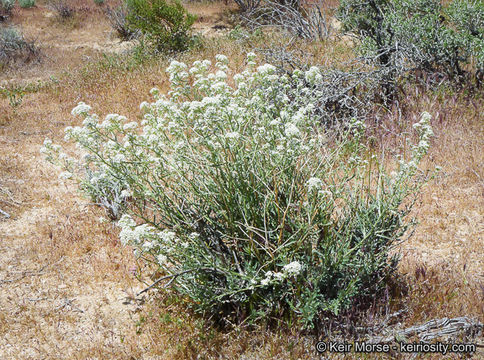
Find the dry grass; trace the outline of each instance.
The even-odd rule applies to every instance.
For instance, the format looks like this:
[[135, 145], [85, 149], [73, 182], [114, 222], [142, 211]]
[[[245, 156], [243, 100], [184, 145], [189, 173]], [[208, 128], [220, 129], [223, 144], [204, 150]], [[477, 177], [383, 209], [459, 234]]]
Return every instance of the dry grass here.
[[[0, 359], [76, 359], [99, 358], [134, 359], [208, 358], [292, 359], [316, 357], [311, 338], [301, 335], [296, 327], [220, 330], [189, 311], [184, 303], [167, 293], [146, 296], [144, 305], [134, 299], [134, 294], [144, 287], [133, 275], [145, 266], [136, 262], [129, 249], [119, 246], [116, 227], [98, 221], [103, 212], [78, 196], [76, 189], [57, 180], [58, 170], [48, 165], [38, 153], [45, 136], [60, 142], [64, 126], [79, 124], [69, 113], [78, 101], [87, 101], [101, 116], [115, 111], [132, 118], [139, 116], [138, 103], [149, 98], [149, 90], [155, 86], [166, 91], [167, 79], [164, 71], [169, 60], [164, 58], [139, 61], [109, 56], [103, 59], [102, 51], [109, 50], [109, 26], [100, 13], [92, 11], [76, 29], [52, 21], [44, 4], [40, 1], [37, 9], [17, 10], [13, 21], [22, 25], [27, 34], [37, 36], [46, 60], [41, 64], [1, 74], [0, 79], [14, 86], [42, 81], [40, 86], [25, 94], [20, 106], [13, 110], [7, 99], [0, 99], [0, 208], [12, 215], [11, 219], [0, 221], [1, 242], [0, 247]], [[423, 110], [435, 115], [433, 123], [436, 134], [426, 166], [440, 165], [444, 169], [425, 189], [414, 212], [420, 222], [413, 237], [402, 245], [403, 260], [399, 269], [408, 287], [392, 305], [392, 309], [409, 308], [403, 323], [410, 326], [433, 318], [469, 315], [484, 321], [484, 251], [482, 247], [484, 216], [483, 96], [466, 96], [465, 91], [434, 94], [427, 90], [408, 97], [403, 117], [383, 116], [378, 124], [379, 144], [392, 149]], [[181, 60], [189, 62], [201, 58], [213, 58], [216, 53], [225, 53], [240, 70], [244, 65], [245, 54], [252, 47], [263, 47], [265, 39], [237, 42], [219, 36], [204, 40], [204, 46], [179, 56]], [[308, 47], [320, 63], [336, 62], [349, 56], [346, 46], [334, 41]], [[201, 23], [212, 24], [224, 20], [225, 4], [192, 4], [192, 11], [202, 13]]]

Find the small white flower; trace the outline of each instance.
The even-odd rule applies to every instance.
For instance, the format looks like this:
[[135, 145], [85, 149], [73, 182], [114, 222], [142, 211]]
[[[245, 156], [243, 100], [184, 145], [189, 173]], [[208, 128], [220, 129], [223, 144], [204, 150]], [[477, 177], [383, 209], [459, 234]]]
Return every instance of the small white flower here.
[[128, 131], [136, 129], [138, 125], [138, 123], [133, 121], [134, 122], [130, 122], [124, 125], [123, 128], [124, 131]]
[[116, 163], [121, 163], [125, 161], [126, 159], [124, 155], [119, 153], [115, 155], [112, 159], [113, 162]]
[[237, 132], [230, 132], [226, 134], [225, 133], [225, 138], [230, 139], [238, 139], [240, 136], [241, 135]]
[[136, 224], [136, 223], [131, 216], [127, 214], [123, 214], [118, 222], [118, 226], [122, 227], [123, 228], [131, 228], [137, 225]]
[[124, 199], [131, 197], [133, 194], [131, 190], [124, 189], [126, 190], [122, 190], [120, 194], [120, 197]]
[[192, 232], [191, 234], [190, 232], [189, 238], [192, 240], [198, 239], [200, 235], [200, 234], [196, 232]]
[[300, 135], [300, 132], [296, 125], [295, 125], [292, 123], [287, 123], [285, 127], [285, 135], [289, 137], [295, 137]]
[[288, 264], [283, 267], [283, 271], [289, 276], [296, 276], [300, 273], [302, 269], [302, 265], [297, 261], [294, 261]]
[[167, 257], [165, 255], [161, 254], [160, 253], [157, 257], [158, 264], [162, 266], [164, 266], [165, 265], [167, 261]]
[[260, 74], [264, 75], [268, 75], [273, 74], [276, 70], [275, 66], [274, 66], [270, 64], [265, 64], [263, 65], [258, 67], [257, 70]]
[[165, 242], [172, 242], [176, 240], [176, 235], [174, 232], [166, 230], [163, 230], [160, 235], [161, 235], [161, 239]]
[[79, 102], [77, 106], [71, 111], [71, 113], [73, 116], [80, 115], [87, 115], [88, 113], [91, 109], [91, 107], [83, 102]]
[[312, 84], [315, 84], [321, 81], [322, 81], [322, 77], [320, 73], [320, 71], [318, 67], [312, 66], [307, 72], [306, 70], [305, 77], [306, 81], [307, 81]]
[[154, 244], [153, 242], [149, 241], [145, 241], [142, 245], [143, 252], [144, 251], [149, 251], [153, 249], [155, 245]]
[[227, 75], [224, 71], [220, 70], [218, 70], [215, 75], [216, 79], [220, 81], [223, 81], [227, 79]]
[[229, 61], [227, 57], [227, 56], [221, 54], [217, 54], [215, 57], [216, 61], [226, 65], [230, 62]]
[[244, 79], [243, 75], [239, 74], [237, 74], [233, 76], [233, 78], [236, 84], [238, 84], [244, 80]]
[[275, 272], [273, 275], [274, 279], [277, 281], [282, 281], [285, 279], [286, 275], [283, 273], [279, 272]]
[[140, 110], [143, 111], [147, 111], [149, 109], [150, 105], [148, 102], [144, 101], [140, 104]]
[[65, 171], [59, 174], [59, 179], [64, 180], [66, 180], [72, 178], [73, 174], [71, 172]]
[[317, 189], [322, 187], [323, 183], [322, 180], [316, 177], [311, 177], [306, 183], [310, 192], [311, 191], [314, 189]]

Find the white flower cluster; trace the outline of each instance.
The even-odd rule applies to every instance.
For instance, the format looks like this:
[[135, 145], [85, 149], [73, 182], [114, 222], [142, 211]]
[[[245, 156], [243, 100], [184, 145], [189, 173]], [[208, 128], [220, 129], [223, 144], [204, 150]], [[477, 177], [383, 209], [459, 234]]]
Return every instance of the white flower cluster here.
[[137, 225], [130, 215], [124, 214], [118, 222], [118, 224], [121, 228], [120, 237], [121, 243], [124, 245], [130, 244], [137, 245], [142, 245], [143, 243], [149, 236], [154, 230], [152, 227], [147, 224]]
[[419, 136], [419, 142], [414, 148], [414, 153], [417, 160], [419, 160], [427, 153], [430, 146], [430, 139], [433, 135], [433, 131], [430, 124], [431, 116], [428, 112], [424, 112], [421, 116], [421, 120], [413, 125], [413, 128], [418, 132]]
[[81, 102], [72, 110], [71, 114], [74, 116], [81, 115], [85, 115], [89, 113], [91, 109], [91, 106], [88, 105], [83, 102]]
[[392, 174], [392, 183], [399, 184], [404, 180], [414, 175], [417, 170], [419, 162], [428, 151], [430, 146], [430, 139], [433, 135], [433, 131], [430, 123], [431, 119], [431, 115], [427, 112], [421, 114], [421, 120], [413, 125], [413, 127], [417, 132], [419, 136], [419, 140], [418, 144], [412, 147], [413, 152], [410, 161], [405, 161], [402, 157], [399, 162], [400, 168], [398, 172]]
[[[124, 214], [117, 223], [121, 229], [120, 234], [120, 240], [123, 245], [131, 245], [137, 248], [141, 253], [148, 252], [154, 253], [159, 265], [166, 268], [169, 267], [168, 260], [169, 256], [179, 250], [179, 248], [186, 248], [189, 243], [180, 241], [174, 232], [166, 229], [160, 231], [148, 224], [143, 224], [137, 225], [131, 216]], [[195, 233], [190, 236], [195, 236], [198, 234]]]
[[320, 190], [323, 185], [323, 184], [322, 180], [316, 177], [311, 177], [307, 182], [307, 184], [309, 192], [313, 191], [314, 190]]
[[306, 81], [310, 83], [312, 85], [314, 85], [321, 82], [323, 80], [322, 77], [320, 70], [318, 67], [313, 66], [305, 73], [305, 77]]
[[279, 283], [290, 277], [296, 277], [302, 272], [302, 265], [298, 261], [294, 261], [288, 264], [283, 267], [281, 272], [277, 272], [269, 271], [265, 273], [265, 278], [260, 281], [261, 286], [267, 286], [274, 283]]
[[350, 122], [350, 128], [352, 131], [354, 136], [362, 136], [366, 128], [366, 125], [360, 120], [353, 118]]

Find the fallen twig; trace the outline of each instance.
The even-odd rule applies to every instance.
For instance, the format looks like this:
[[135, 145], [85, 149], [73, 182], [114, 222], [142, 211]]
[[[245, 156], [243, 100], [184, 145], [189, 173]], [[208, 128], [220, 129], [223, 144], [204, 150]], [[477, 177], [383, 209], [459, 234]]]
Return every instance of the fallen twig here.
[[167, 279], [171, 279], [168, 283], [163, 286], [165, 288], [169, 286], [178, 276], [194, 271], [199, 269], [191, 269], [189, 270], [183, 271], [179, 273], [169, 275], [162, 277], [158, 279], [152, 284], [138, 293], [137, 296], [138, 296], [148, 291], [154, 287], [162, 281]]
[[369, 342], [376, 343], [388, 343], [414, 336], [418, 337], [420, 341], [428, 342], [437, 338], [456, 336], [463, 334], [468, 335], [475, 335], [484, 332], [484, 324], [480, 323], [479, 321], [470, 319], [466, 317], [457, 317], [459, 318], [448, 319], [450, 318], [434, 319], [423, 324], [410, 327], [401, 331], [398, 331], [389, 336], [381, 336], [373, 337]]
[[77, 311], [83, 313], [84, 313], [84, 310], [81, 309], [73, 304], [73, 300], [67, 299], [69, 298], [64, 298], [64, 303], [54, 309], [57, 310], [61, 310], [67, 306], [69, 306], [72, 310]]
[[0, 209], [0, 214], [1, 214], [7, 218], [8, 218], [12, 217], [6, 212]]
[[[45, 274], [44, 270], [49, 266], [54, 265], [62, 261], [63, 257], [62, 256], [59, 260], [54, 263], [48, 264], [43, 265], [39, 270], [25, 270], [20, 272], [21, 274], [20, 276], [14, 279], [2, 280], [0, 280], [0, 284], [16, 282], [21, 280], [28, 276], [39, 276]], [[9, 272], [12, 273], [16, 273], [14, 272]]]

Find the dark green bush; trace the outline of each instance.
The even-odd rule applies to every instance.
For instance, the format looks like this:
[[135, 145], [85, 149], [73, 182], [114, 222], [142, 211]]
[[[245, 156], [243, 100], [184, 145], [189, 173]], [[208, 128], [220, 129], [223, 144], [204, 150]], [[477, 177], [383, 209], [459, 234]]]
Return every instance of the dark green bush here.
[[34, 6], [35, 6], [35, 0], [19, 0], [18, 2], [20, 7], [25, 8], [30, 8]]
[[128, 24], [133, 31], [140, 31], [158, 51], [169, 50], [184, 50], [188, 48], [191, 42], [190, 29], [195, 20], [195, 16], [188, 13], [178, 0], [169, 1], [161, 0], [125, 0], [129, 10], [127, 16]]

